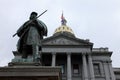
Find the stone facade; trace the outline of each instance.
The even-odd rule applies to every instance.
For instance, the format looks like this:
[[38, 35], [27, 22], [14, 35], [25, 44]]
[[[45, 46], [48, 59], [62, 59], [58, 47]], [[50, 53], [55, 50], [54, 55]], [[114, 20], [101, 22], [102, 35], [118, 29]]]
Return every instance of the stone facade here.
[[44, 62], [42, 62], [44, 66], [62, 66], [62, 80], [119, 80], [120, 73], [119, 75], [118, 73], [119, 71], [116, 72], [115, 69], [112, 68], [112, 61], [111, 59], [112, 51], [109, 51], [108, 48], [93, 48], [93, 43], [89, 42], [89, 40], [85, 40], [74, 37], [68, 36], [66, 34], [62, 33], [61, 34], [55, 35], [54, 35], [43, 40], [43, 44], [42, 61]]

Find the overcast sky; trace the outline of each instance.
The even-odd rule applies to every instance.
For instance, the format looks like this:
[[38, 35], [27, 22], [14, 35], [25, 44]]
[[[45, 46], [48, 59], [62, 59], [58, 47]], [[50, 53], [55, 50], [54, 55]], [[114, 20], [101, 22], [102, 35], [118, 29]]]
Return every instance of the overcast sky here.
[[34, 11], [38, 12], [38, 14], [42, 13], [43, 11], [47, 9], [48, 11], [38, 19], [42, 20], [47, 26], [48, 28], [48, 37], [53, 35], [55, 29], [61, 25], [61, 15], [63, 10], [64, 14], [64, 15], [67, 21], [67, 25], [72, 28], [77, 38], [84, 39], [90, 39], [91, 42], [94, 43], [94, 48], [107, 47], [108, 47], [110, 51], [113, 51], [112, 58], [111, 56], [113, 66], [116, 67], [120, 67], [120, 20], [120, 0], [0, 0], [0, 66], [6, 66], [14, 57], [12, 53], [12, 51], [15, 51], [18, 38], [17, 36], [13, 38], [12, 36], [21, 25], [28, 19], [31, 12]]

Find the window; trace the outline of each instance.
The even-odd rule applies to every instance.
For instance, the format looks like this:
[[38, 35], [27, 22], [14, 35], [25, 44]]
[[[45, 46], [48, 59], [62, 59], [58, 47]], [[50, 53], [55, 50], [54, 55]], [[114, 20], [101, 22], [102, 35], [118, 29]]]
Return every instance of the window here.
[[100, 75], [100, 65], [97, 63], [93, 64], [94, 66], [94, 74], [96, 75]]
[[74, 74], [78, 74], [79, 72], [79, 65], [77, 64], [73, 64], [73, 72]]

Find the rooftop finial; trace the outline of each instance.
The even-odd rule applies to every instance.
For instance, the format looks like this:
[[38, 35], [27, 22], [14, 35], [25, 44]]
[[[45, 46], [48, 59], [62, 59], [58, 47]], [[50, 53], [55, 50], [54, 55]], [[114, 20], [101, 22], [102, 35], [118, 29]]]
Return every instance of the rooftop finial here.
[[62, 10], [61, 21], [61, 25], [66, 25], [67, 22], [64, 16], [63, 17], [63, 12]]

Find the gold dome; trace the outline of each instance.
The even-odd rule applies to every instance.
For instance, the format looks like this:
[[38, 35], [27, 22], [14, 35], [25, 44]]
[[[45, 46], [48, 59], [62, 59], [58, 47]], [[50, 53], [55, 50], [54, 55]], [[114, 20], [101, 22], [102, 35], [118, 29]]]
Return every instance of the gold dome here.
[[63, 15], [63, 14], [62, 12], [61, 21], [61, 26], [59, 27], [55, 30], [54, 35], [58, 33], [64, 33], [74, 36], [74, 34], [71, 28], [66, 25], [67, 21]]
[[62, 25], [56, 29], [54, 33], [55, 34], [56, 33], [60, 33], [67, 32], [72, 34], [73, 36], [74, 34], [71, 28], [65, 25]]

